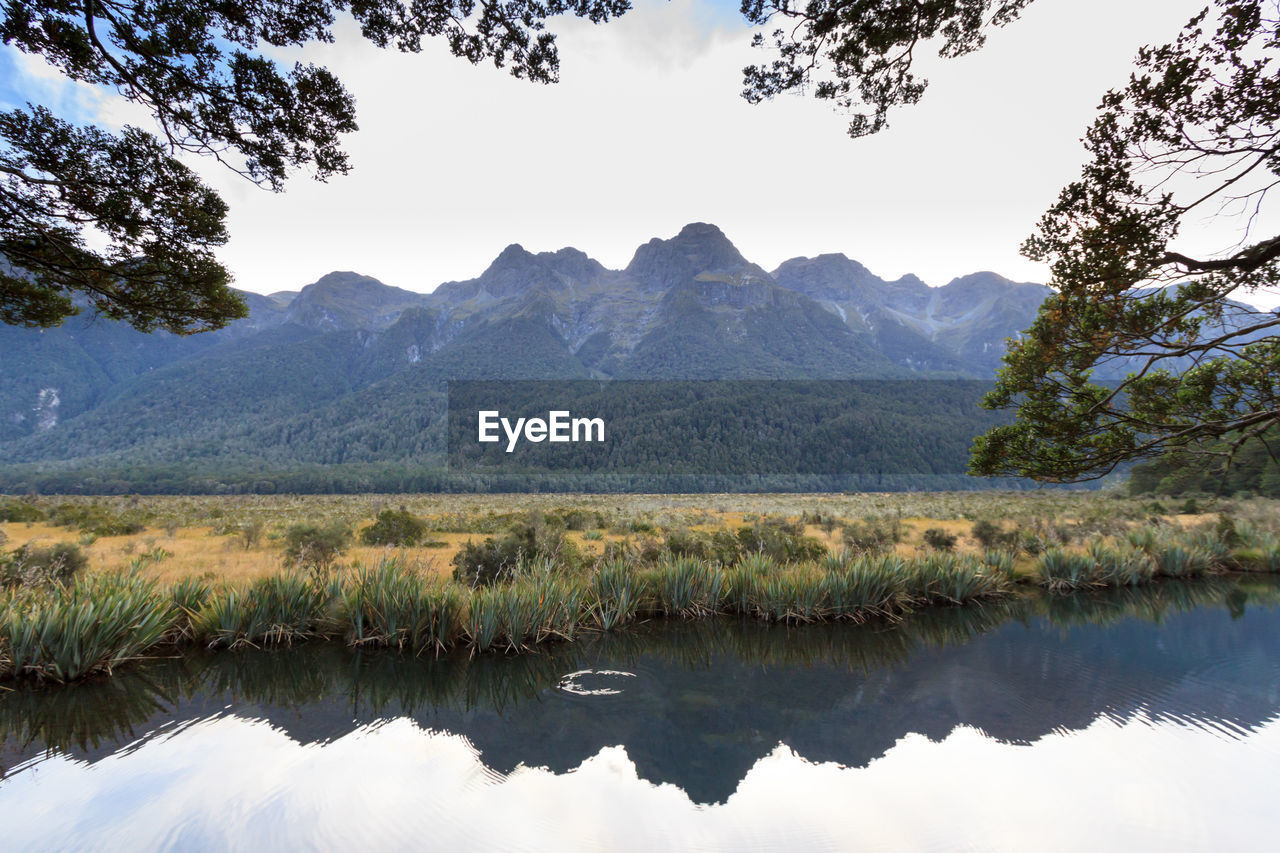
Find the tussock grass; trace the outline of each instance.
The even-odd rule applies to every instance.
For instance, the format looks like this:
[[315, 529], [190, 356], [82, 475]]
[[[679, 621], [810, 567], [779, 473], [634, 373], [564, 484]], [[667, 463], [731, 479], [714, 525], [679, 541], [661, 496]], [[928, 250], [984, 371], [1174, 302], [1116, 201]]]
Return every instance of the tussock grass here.
[[1037, 578], [1042, 585], [1054, 592], [1067, 592], [1092, 587], [1126, 587], [1149, 583], [1157, 578], [1190, 579], [1231, 570], [1242, 564], [1238, 552], [1216, 535], [1200, 531], [1184, 532], [1168, 528], [1153, 527], [1130, 531], [1112, 546], [1094, 541], [1086, 553], [1069, 552], [1059, 548], [1051, 548], [1041, 555], [1036, 566]]
[[1157, 569], [1155, 562], [1148, 553], [1136, 548], [1127, 548], [1123, 546], [1108, 547], [1096, 542], [1090, 545], [1089, 556], [1095, 562], [1098, 581], [1105, 586], [1133, 586], [1148, 583], [1154, 579]]
[[341, 589], [336, 581], [325, 581], [295, 573], [272, 576], [255, 581], [244, 589], [231, 588], [213, 595], [207, 605], [194, 615], [192, 625], [195, 636], [211, 648], [280, 644], [324, 635]]
[[39, 590], [23, 590], [8, 594], [0, 605], [0, 670], [6, 674], [66, 683], [96, 673], [110, 673], [117, 665], [135, 658], [159, 642], [171, 625], [172, 614], [168, 602], [152, 582], [134, 575], [120, 574], [79, 578], [69, 585]]
[[946, 553], [930, 555], [914, 563], [908, 572], [907, 593], [928, 603], [936, 604], [943, 603], [962, 604], [975, 600], [1005, 594], [1008, 590], [1008, 581], [981, 561], [971, 556]]
[[829, 568], [821, 583], [825, 588], [828, 614], [833, 618], [860, 621], [870, 615], [890, 615], [898, 611], [905, 601], [907, 573], [905, 562], [899, 557], [887, 556], [878, 558], [864, 557]]
[[425, 576], [391, 556], [371, 566], [358, 566], [341, 589], [341, 618], [346, 627], [346, 638], [349, 644], [396, 647], [419, 653], [427, 649], [441, 650], [453, 644], [461, 630], [462, 589]]
[[1103, 585], [1098, 564], [1091, 554], [1070, 553], [1060, 548], [1049, 548], [1041, 554], [1037, 562], [1037, 570], [1040, 583], [1056, 593]]
[[624, 560], [611, 560], [600, 565], [592, 576], [590, 612], [593, 623], [602, 630], [610, 631], [630, 623], [635, 619], [643, 595], [644, 583]]
[[724, 574], [718, 566], [691, 558], [676, 557], [667, 560], [658, 567], [655, 578], [655, 584], [659, 607], [662, 613], [690, 618], [708, 615], [719, 610], [724, 586]]

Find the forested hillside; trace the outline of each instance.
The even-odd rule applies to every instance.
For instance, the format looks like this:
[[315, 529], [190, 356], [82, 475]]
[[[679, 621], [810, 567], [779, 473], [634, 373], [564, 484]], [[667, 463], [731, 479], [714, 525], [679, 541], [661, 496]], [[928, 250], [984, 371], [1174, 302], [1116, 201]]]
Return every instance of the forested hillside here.
[[[356, 490], [488, 487], [444, 471], [445, 383], [451, 379], [990, 379], [1008, 338], [1029, 324], [1048, 289], [979, 272], [933, 289], [911, 275], [888, 283], [842, 254], [792, 259], [771, 273], [745, 259], [717, 227], [693, 223], [671, 239], [654, 239], [638, 248], [627, 268], [611, 271], [574, 248], [533, 254], [513, 244], [474, 280], [444, 283], [428, 294], [395, 288], [354, 272], [334, 272], [294, 292], [290, 281], [270, 297], [246, 293], [251, 316], [215, 333], [179, 337], [163, 333], [147, 335], [85, 313], [47, 331], [0, 326], [0, 489], [54, 491]], [[948, 445], [966, 445], [979, 424], [956, 422]]]

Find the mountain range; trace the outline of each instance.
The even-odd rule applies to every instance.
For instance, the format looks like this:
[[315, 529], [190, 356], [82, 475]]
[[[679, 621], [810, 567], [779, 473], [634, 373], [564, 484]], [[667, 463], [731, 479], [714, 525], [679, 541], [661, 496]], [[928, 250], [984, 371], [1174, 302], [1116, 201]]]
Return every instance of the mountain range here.
[[[48, 330], [0, 326], [0, 472], [80, 472], [86, 489], [121, 486], [101, 480], [109, 472], [150, 470], [178, 464], [189, 470], [251, 473], [314, 466], [418, 464], [441, 455], [444, 379], [594, 378], [640, 379], [993, 377], [1008, 339], [1029, 325], [1049, 288], [979, 271], [935, 288], [910, 275], [888, 282], [841, 253], [788, 260], [771, 272], [747, 260], [716, 226], [694, 222], [669, 239], [653, 239], [638, 247], [627, 268], [612, 271], [575, 248], [535, 254], [511, 244], [475, 279], [443, 283], [429, 294], [400, 289], [354, 272], [333, 272], [300, 289], [264, 295], [244, 292], [250, 315], [216, 332], [184, 337], [163, 333], [144, 334], [86, 313]], [[0, 476], [0, 487], [30, 485], [30, 478]]]

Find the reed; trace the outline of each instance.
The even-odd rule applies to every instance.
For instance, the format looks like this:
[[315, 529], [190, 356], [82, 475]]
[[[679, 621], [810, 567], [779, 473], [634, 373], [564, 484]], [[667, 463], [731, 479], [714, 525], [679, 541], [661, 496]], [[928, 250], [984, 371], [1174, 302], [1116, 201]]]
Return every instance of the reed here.
[[1202, 557], [1207, 558], [1208, 564], [1207, 572], [1223, 571], [1234, 567], [1235, 561], [1231, 546], [1218, 535], [1207, 531], [1189, 533], [1182, 541], [1188, 548], [1199, 552]]
[[1059, 548], [1050, 548], [1041, 554], [1036, 565], [1037, 576], [1041, 585], [1053, 592], [1065, 592], [1103, 585], [1100, 577], [1099, 566], [1096, 560], [1090, 555], [1067, 552]]
[[[500, 584], [473, 589], [427, 576], [400, 558], [388, 556], [342, 573], [266, 577], [246, 586], [213, 588], [192, 578], [162, 588], [133, 575], [23, 586], [0, 595], [0, 675], [64, 681], [107, 670], [160, 644], [192, 642], [231, 648], [317, 638], [342, 638], [351, 646], [382, 646], [418, 652], [468, 646], [473, 651], [525, 651], [545, 642], [575, 639], [586, 626], [610, 633], [649, 614], [692, 619], [715, 613], [731, 613], [770, 622], [790, 623], [894, 617], [927, 604], [947, 605], [1009, 595], [1015, 582], [1033, 579], [1054, 593], [1114, 586], [1125, 591], [1162, 577], [1187, 578], [1242, 566], [1261, 571], [1280, 571], [1280, 542], [1265, 516], [1256, 524], [1245, 519], [1204, 520], [1189, 532], [1169, 523], [1132, 530], [1106, 545], [1095, 541], [1085, 554], [1052, 545], [1040, 553], [1031, 577], [1019, 577], [1010, 550], [989, 550], [983, 554], [931, 553], [907, 559], [892, 553], [877, 556], [841, 552], [793, 563], [759, 548], [723, 564], [706, 554], [656, 553], [643, 567], [620, 548], [592, 568], [546, 555], [521, 558]], [[656, 514], [638, 531], [669, 524]]]
[[[803, 599], [811, 599], [815, 596], [806, 596], [806, 582], [813, 579], [798, 576], [796, 571], [793, 570], [763, 578], [757, 588], [755, 611], [761, 618], [775, 622], [812, 621], [806, 612], [810, 609], [801, 604]], [[822, 591], [817, 582], [813, 582], [809, 585], [820, 595]]]
[[983, 564], [996, 574], [1011, 582], [1016, 582], [1018, 578], [1015, 569], [1015, 556], [1012, 551], [1001, 549], [987, 549], [984, 553], [982, 559]]
[[1280, 536], [1259, 537], [1258, 549], [1260, 554], [1259, 564], [1263, 571], [1272, 572], [1280, 572]]
[[542, 611], [539, 588], [530, 583], [520, 583], [496, 590], [494, 603], [499, 612], [499, 627], [498, 642], [512, 652], [528, 649], [536, 642], [541, 625]]
[[168, 590], [171, 612], [171, 626], [166, 638], [169, 642], [177, 643], [194, 638], [195, 632], [193, 621], [196, 615], [208, 602], [211, 591], [209, 584], [197, 578], [188, 577], [180, 580], [169, 586]]
[[762, 554], [749, 554], [735, 566], [725, 572], [722, 596], [722, 606], [727, 612], [750, 616], [762, 616], [761, 602], [765, 585], [780, 571], [780, 567], [772, 557]]
[[823, 575], [813, 565], [801, 565], [786, 574], [783, 578], [789, 601], [782, 621], [804, 623], [816, 621], [824, 616], [826, 611], [826, 589], [822, 582]]
[[973, 600], [1001, 595], [1008, 591], [1008, 582], [990, 570], [976, 558], [948, 553], [939, 553], [929, 555], [913, 564], [908, 581], [908, 592], [928, 603], [943, 603], [962, 604]]
[[1196, 545], [1188, 545], [1178, 541], [1158, 542], [1151, 553], [1159, 575], [1175, 578], [1190, 578], [1200, 576], [1215, 571], [1214, 554]]
[[429, 648], [438, 653], [444, 651], [457, 641], [461, 633], [464, 592], [452, 583], [435, 582], [427, 585], [422, 592], [417, 621], [414, 625], [412, 647], [416, 653]]
[[659, 606], [663, 613], [691, 618], [709, 615], [720, 609], [725, 576], [718, 567], [706, 562], [690, 558], [676, 557], [667, 560], [660, 565], [655, 579]]
[[873, 614], [888, 615], [897, 610], [902, 603], [907, 569], [905, 562], [897, 556], [861, 557], [825, 575], [820, 582], [824, 587], [828, 616], [859, 621]]
[[602, 630], [610, 631], [627, 624], [635, 619], [642, 593], [642, 582], [630, 564], [620, 559], [607, 562], [598, 567], [591, 580], [592, 590], [590, 613], [595, 625]]
[[110, 673], [118, 664], [138, 657], [161, 641], [169, 627], [172, 614], [167, 600], [157, 589], [155, 583], [132, 574], [89, 575], [66, 585], [43, 590], [28, 590], [7, 595], [0, 607], [0, 635], [6, 675], [27, 677], [64, 683], [97, 673]]
[[1160, 538], [1155, 527], [1147, 526], [1125, 532], [1124, 539], [1133, 547], [1151, 553], [1155, 548]]
[[497, 643], [503, 627], [501, 611], [505, 589], [498, 587], [472, 589], [466, 611], [465, 634], [467, 641], [474, 651], [485, 651], [494, 647]]
[[258, 579], [243, 590], [229, 589], [215, 595], [192, 619], [194, 634], [211, 648], [222, 646], [233, 648], [266, 644], [283, 644], [324, 635], [331, 623], [335, 602], [340, 598], [341, 581], [336, 578], [323, 579], [292, 573]]
[[540, 643], [555, 640], [572, 641], [576, 636], [579, 627], [589, 619], [589, 596], [586, 585], [579, 580], [571, 580], [567, 578], [552, 576], [537, 584], [539, 615], [539, 624], [536, 641]]
[[346, 626], [346, 639], [351, 644], [408, 648], [417, 653], [429, 648], [439, 652], [454, 642], [458, 634], [462, 592], [456, 585], [424, 578], [397, 558], [384, 558], [372, 566], [358, 566], [341, 588], [341, 617]]
[[1089, 556], [1095, 565], [1095, 575], [1098, 582], [1106, 586], [1135, 586], [1151, 582], [1156, 575], [1156, 565], [1151, 555], [1140, 549], [1121, 545], [1110, 547], [1096, 541], [1090, 544]]

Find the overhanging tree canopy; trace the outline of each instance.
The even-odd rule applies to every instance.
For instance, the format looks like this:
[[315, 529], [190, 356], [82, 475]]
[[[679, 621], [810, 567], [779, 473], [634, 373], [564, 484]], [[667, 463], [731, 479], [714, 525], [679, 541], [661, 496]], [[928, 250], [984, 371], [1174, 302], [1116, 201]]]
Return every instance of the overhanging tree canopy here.
[[[1280, 176], [1280, 7], [1272, 0], [1219, 0], [1216, 10], [1195, 16], [1173, 44], [1144, 48], [1128, 84], [1107, 94], [1085, 141], [1090, 157], [1080, 178], [1065, 188], [1022, 250], [1028, 257], [1049, 263], [1055, 290], [1022, 340], [1013, 341], [986, 406], [1017, 409], [1017, 422], [991, 431], [975, 444], [972, 469], [979, 474], [1019, 474], [1049, 481], [1073, 481], [1101, 477], [1125, 461], [1157, 455], [1167, 449], [1201, 447], [1229, 459], [1241, 445], [1260, 439], [1280, 421], [1280, 313], [1252, 310], [1229, 300], [1274, 290], [1280, 281], [1280, 234], [1250, 234]], [[1179, 238], [1204, 217], [1238, 215], [1246, 230], [1240, 244], [1224, 252], [1192, 256], [1179, 251]], [[1119, 383], [1095, 383], [1093, 375], [1117, 361], [1131, 369]]]
[[[1052, 482], [1099, 478], [1127, 461], [1194, 446], [1229, 458], [1243, 444], [1262, 439], [1280, 420], [1280, 315], [1231, 303], [1280, 284], [1280, 235], [1254, 234], [1268, 195], [1280, 179], [1280, 8], [1276, 0], [1219, 0], [1188, 23], [1175, 43], [1142, 49], [1129, 84], [1106, 94], [1085, 142], [1090, 158], [1079, 180], [1066, 187], [1022, 250], [1030, 258], [1050, 264], [1054, 291], [1023, 338], [1011, 342], [997, 385], [984, 405], [1017, 410], [1017, 423], [994, 429], [975, 443], [971, 471], [987, 475], [1022, 475]], [[789, 91], [809, 91], [850, 111], [852, 137], [884, 130], [891, 108], [919, 101], [927, 85], [911, 68], [927, 42], [947, 58], [978, 50], [990, 30], [1014, 21], [1030, 0], [743, 0], [742, 11], [753, 23], [785, 22], [772, 34], [775, 61], [744, 69], [745, 97], [753, 103]], [[1201, 256], [1178, 248], [1201, 219], [1239, 215], [1246, 237], [1228, 251]], [[1104, 384], [1093, 377], [1110, 373], [1127, 378]]]
[[321, 180], [350, 168], [339, 137], [356, 129], [354, 101], [338, 80], [324, 68], [302, 63], [284, 69], [263, 50], [331, 40], [336, 13], [349, 12], [373, 44], [416, 53], [429, 36], [444, 39], [453, 54], [476, 64], [487, 59], [516, 76], [538, 82], [554, 82], [559, 68], [554, 36], [544, 30], [546, 18], [569, 13], [598, 23], [629, 9], [629, 0], [327, 0], [305, 3], [270, 0], [10, 0], [0, 7], [0, 41], [48, 61], [71, 79], [112, 88], [156, 117], [158, 135], [131, 127], [116, 135], [94, 127], [78, 127], [39, 105], [0, 113], [0, 322], [37, 326], [55, 325], [78, 310], [77, 295], [102, 313], [146, 331], [160, 327], [182, 333], [215, 329], [246, 313], [213, 251], [226, 241], [224, 202], [176, 158], [179, 153], [211, 156], [266, 189], [280, 190], [291, 171], [304, 168]]
[[988, 30], [1012, 23], [1032, 0], [812, 0], [802, 3], [791, 0], [742, 0], [741, 11], [749, 22], [760, 27], [780, 22], [788, 25], [775, 28], [769, 36], [758, 32], [753, 44], [777, 51], [773, 62], [745, 68], [743, 97], [754, 104], [783, 93], [811, 91], [815, 97], [830, 101], [851, 114], [850, 136], [858, 137], [876, 133], [887, 127], [887, 114], [895, 106], [918, 103], [928, 84], [912, 71], [917, 52], [932, 40], [939, 40], [938, 54], [952, 59], [982, 48]]

